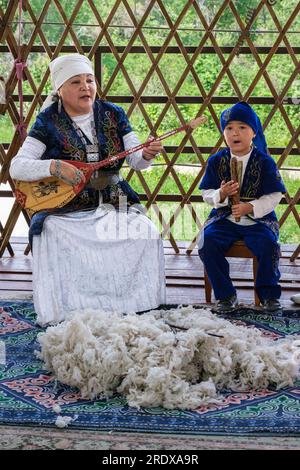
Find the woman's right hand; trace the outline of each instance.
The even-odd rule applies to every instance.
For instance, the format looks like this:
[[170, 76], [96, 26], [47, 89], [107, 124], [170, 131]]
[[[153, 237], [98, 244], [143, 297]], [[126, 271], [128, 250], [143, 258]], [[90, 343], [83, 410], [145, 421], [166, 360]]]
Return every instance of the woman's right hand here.
[[238, 193], [239, 185], [238, 183], [233, 181], [234, 180], [230, 180], [229, 182], [222, 181], [221, 183], [220, 192], [220, 202], [223, 202], [227, 197], [235, 195]]
[[69, 185], [76, 186], [82, 182], [85, 182], [85, 177], [82, 171], [81, 171], [71, 164], [67, 162], [60, 160], [52, 160], [50, 167], [50, 171], [51, 175], [56, 177], [62, 180]]

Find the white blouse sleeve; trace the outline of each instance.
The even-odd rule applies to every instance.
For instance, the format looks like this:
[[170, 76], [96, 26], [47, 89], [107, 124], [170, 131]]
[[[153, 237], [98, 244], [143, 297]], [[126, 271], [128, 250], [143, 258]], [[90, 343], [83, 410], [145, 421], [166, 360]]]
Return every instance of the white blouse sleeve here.
[[258, 199], [251, 201], [249, 201], [250, 203], [253, 207], [253, 212], [254, 218], [260, 218], [266, 215], [274, 210], [275, 208], [279, 203], [282, 197], [282, 193], [280, 192], [275, 192], [267, 195], [263, 195]]
[[[142, 149], [138, 151], [131, 154], [126, 157], [126, 160], [129, 166], [135, 170], [140, 170], [145, 169], [151, 166], [151, 161], [148, 161], [144, 159], [142, 155], [143, 151]], [[139, 145], [141, 143], [134, 132], [131, 132], [123, 136], [124, 147], [126, 151], [127, 150]]]
[[212, 206], [216, 209], [220, 207], [224, 207], [228, 205], [228, 198], [226, 198], [221, 204], [220, 199], [220, 189], [207, 189], [201, 191], [202, 197], [203, 197], [203, 201]]
[[40, 160], [46, 148], [45, 144], [33, 137], [27, 136], [23, 144], [19, 150], [16, 156], [12, 159], [10, 169], [10, 174], [13, 179], [25, 181], [32, 181], [51, 176], [50, 171], [51, 160]]
[[[260, 218], [273, 211], [280, 201], [282, 197], [282, 193], [277, 192], [266, 195], [264, 195], [257, 199], [248, 202], [253, 206], [253, 218]], [[220, 189], [210, 189], [206, 190], [202, 190], [203, 201], [215, 208], [223, 207], [228, 205], [228, 198], [226, 198], [221, 204], [220, 199]]]

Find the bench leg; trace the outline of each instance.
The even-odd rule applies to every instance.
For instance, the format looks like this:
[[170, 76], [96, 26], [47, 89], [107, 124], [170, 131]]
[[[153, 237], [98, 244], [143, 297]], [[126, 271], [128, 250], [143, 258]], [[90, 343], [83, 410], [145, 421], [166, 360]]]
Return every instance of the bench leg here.
[[204, 270], [204, 279], [205, 293], [205, 297], [206, 303], [211, 303], [211, 294], [212, 288], [209, 280], [205, 268]]
[[255, 288], [256, 282], [257, 272], [258, 266], [258, 262], [256, 257], [253, 257], [253, 269], [254, 287], [255, 305], [258, 306], [260, 305], [260, 300], [258, 296]]

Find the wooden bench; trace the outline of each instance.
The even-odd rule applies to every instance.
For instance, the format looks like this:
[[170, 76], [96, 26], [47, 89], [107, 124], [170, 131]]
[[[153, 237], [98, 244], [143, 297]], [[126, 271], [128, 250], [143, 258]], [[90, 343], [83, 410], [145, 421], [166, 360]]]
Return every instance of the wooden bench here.
[[[227, 251], [225, 255], [226, 257], [249, 258], [253, 258], [253, 274], [254, 284], [255, 286], [257, 272], [258, 262], [256, 256], [250, 251], [241, 239], [233, 244], [231, 248]], [[205, 269], [204, 268], [204, 273], [205, 295], [206, 303], [211, 303], [211, 294], [212, 288]], [[260, 301], [254, 287], [255, 305], [259, 306]]]

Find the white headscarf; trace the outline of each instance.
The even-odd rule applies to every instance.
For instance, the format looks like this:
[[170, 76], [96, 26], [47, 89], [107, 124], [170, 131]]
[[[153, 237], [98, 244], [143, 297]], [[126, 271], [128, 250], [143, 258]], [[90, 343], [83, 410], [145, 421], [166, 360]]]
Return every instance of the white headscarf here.
[[58, 57], [51, 62], [50, 61], [49, 67], [51, 75], [51, 81], [53, 89], [51, 93], [46, 99], [42, 106], [41, 111], [42, 111], [52, 104], [53, 102], [57, 100], [57, 92], [62, 85], [73, 76], [83, 74], [90, 74], [94, 75], [93, 67], [91, 62], [86, 56], [76, 53], [71, 54]]

